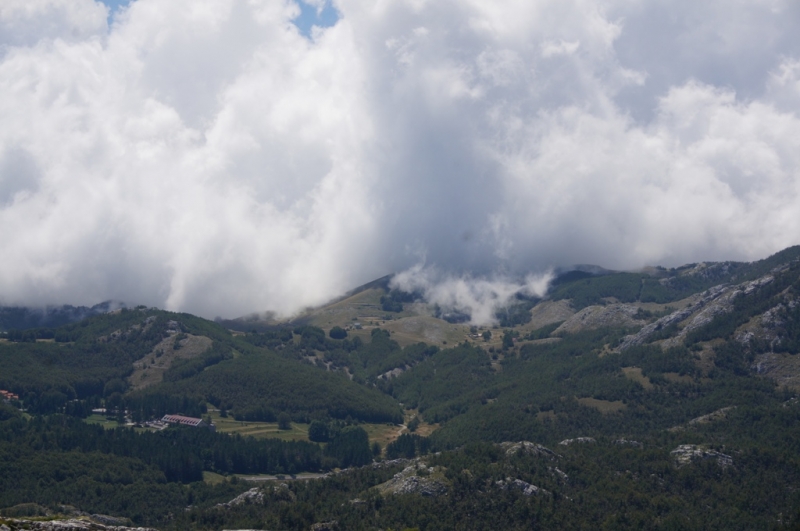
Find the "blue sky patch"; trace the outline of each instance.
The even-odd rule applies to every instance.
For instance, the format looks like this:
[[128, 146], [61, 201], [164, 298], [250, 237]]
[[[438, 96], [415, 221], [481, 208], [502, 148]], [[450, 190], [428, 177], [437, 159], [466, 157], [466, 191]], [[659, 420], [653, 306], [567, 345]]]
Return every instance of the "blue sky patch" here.
[[100, 0], [109, 8], [108, 21], [109, 25], [111, 24], [117, 10], [126, 6], [132, 1], [136, 0]]
[[105, 5], [110, 8], [110, 13], [113, 17], [113, 14], [118, 8], [123, 7], [129, 4], [131, 0], [101, 0]]
[[329, 0], [327, 1], [323, 9], [318, 14], [316, 7], [306, 4], [302, 0], [297, 2], [301, 10], [301, 14], [292, 21], [304, 36], [311, 38], [311, 30], [313, 26], [326, 27], [331, 27], [338, 21], [339, 17], [337, 12]]
[[[331, 27], [338, 21], [339, 17], [338, 13], [329, 0], [318, 14], [316, 7], [307, 4], [301, 0], [298, 0], [297, 3], [301, 10], [300, 15], [292, 21], [302, 34], [307, 38], [311, 38], [311, 31], [313, 26], [326, 27]], [[136, 0], [101, 0], [105, 5], [109, 7], [109, 23], [112, 20], [114, 15], [119, 8], [127, 6], [130, 2]]]

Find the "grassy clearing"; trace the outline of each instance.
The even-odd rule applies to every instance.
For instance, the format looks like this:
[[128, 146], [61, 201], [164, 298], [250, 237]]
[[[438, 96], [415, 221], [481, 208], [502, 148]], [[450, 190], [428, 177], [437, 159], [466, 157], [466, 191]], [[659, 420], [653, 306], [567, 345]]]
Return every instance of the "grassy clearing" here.
[[108, 419], [105, 415], [101, 414], [93, 414], [85, 419], [85, 422], [92, 424], [97, 424], [102, 426], [106, 429], [113, 429], [121, 426], [115, 419]]
[[226, 482], [228, 478], [222, 475], [213, 472], [207, 471], [203, 471], [203, 481], [208, 484], [214, 485]]
[[652, 383], [648, 377], [643, 375], [641, 368], [635, 367], [623, 367], [622, 370], [626, 377], [632, 380], [641, 384], [644, 389], [648, 390], [652, 390], [654, 387]]
[[577, 400], [579, 404], [596, 409], [603, 414], [609, 414], [618, 412], [626, 409], [626, 405], [621, 401], [606, 401], [588, 397], [586, 398], [581, 398]]
[[404, 430], [403, 426], [391, 424], [361, 424], [360, 426], [366, 431], [369, 437], [370, 445], [377, 441], [383, 450], [390, 443], [397, 439]]
[[[387, 445], [394, 441], [401, 435], [408, 432], [407, 425], [418, 414], [416, 410], [406, 410], [405, 413], [404, 425], [384, 424], [363, 424], [359, 425], [368, 433], [370, 444], [378, 442], [382, 449], [385, 449]], [[438, 424], [428, 424], [421, 420], [414, 434], [427, 437], [441, 426]]]
[[557, 416], [554, 411], [550, 410], [546, 411], [542, 411], [538, 412], [536, 416], [537, 418], [540, 422], [546, 420], [555, 421], [557, 417]]
[[295, 423], [291, 423], [291, 429], [287, 430], [280, 430], [277, 423], [235, 421], [232, 417], [221, 418], [218, 411], [209, 411], [212, 421], [216, 426], [216, 431], [222, 433], [239, 434], [245, 436], [252, 436], [258, 438], [275, 438], [288, 441], [308, 441], [308, 424]]
[[664, 373], [664, 378], [668, 381], [672, 383], [694, 383], [695, 379], [688, 375], [682, 375], [678, 373], [674, 372], [670, 372], [668, 373]]
[[[217, 432], [250, 436], [258, 438], [275, 438], [286, 440], [308, 441], [308, 424], [291, 422], [291, 430], [279, 430], [277, 423], [235, 421], [232, 417], [222, 418], [217, 410], [209, 409], [209, 415], [216, 426]], [[384, 423], [371, 424], [366, 422], [358, 425], [367, 432], [370, 443], [377, 442], [384, 448], [388, 444], [393, 441], [406, 429], [402, 426]], [[417, 431], [418, 434], [427, 436], [440, 426], [421, 423]]]
[[440, 424], [431, 424], [424, 422], [419, 415], [419, 411], [417, 409], [409, 410], [405, 410], [404, 417], [404, 422], [406, 426], [416, 417], [420, 420], [419, 424], [417, 428], [413, 433], [420, 436], [427, 437], [440, 427]]

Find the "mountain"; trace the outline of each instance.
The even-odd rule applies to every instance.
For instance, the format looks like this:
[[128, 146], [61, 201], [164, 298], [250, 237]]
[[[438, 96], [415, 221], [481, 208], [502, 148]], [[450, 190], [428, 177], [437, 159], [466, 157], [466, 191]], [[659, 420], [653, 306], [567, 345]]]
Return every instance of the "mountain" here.
[[15, 306], [0, 306], [0, 331], [6, 331], [14, 329], [47, 328], [52, 328], [79, 321], [91, 316], [106, 313], [120, 308], [124, 308], [126, 304], [116, 301], [106, 301], [90, 307], [65, 305], [57, 306], [47, 306], [39, 308], [34, 308]]
[[[59, 504], [69, 503], [84, 511], [130, 518], [134, 524], [169, 529], [269, 528], [274, 529], [559, 529], [570, 528], [793, 529], [800, 525], [800, 360], [800, 246], [755, 262], [709, 262], [628, 273], [586, 267], [560, 272], [545, 299], [519, 297], [497, 313], [498, 324], [477, 328], [446, 309], [428, 305], [419, 294], [398, 292], [385, 277], [287, 322], [258, 316], [222, 323], [154, 309], [122, 309], [58, 327], [8, 332], [0, 344], [0, 386], [21, 396], [0, 408], [0, 519], [22, 514], [34, 503], [57, 516]], [[281, 435], [277, 420], [291, 426], [294, 442], [191, 430], [101, 429], [81, 419], [101, 405], [120, 420], [142, 421], [168, 413], [205, 416], [225, 426]], [[249, 483], [238, 478], [247, 474], [293, 474], [308, 472], [314, 480]]]

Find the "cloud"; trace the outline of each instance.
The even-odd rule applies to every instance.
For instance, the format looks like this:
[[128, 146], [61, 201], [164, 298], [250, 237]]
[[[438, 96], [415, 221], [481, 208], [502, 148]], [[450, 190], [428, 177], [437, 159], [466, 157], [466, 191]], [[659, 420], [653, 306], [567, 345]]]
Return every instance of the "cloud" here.
[[794, 30], [799, 12], [792, 1], [722, 3], [561, 0], [333, 2], [339, 20], [307, 38], [291, 23], [301, 11], [292, 0], [135, 0], [108, 24], [106, 6], [91, 0], [7, 1], [0, 8], [0, 222], [4, 260], [0, 261], [0, 302], [92, 304], [109, 298], [194, 312], [210, 317], [268, 310], [289, 314], [392, 271], [405, 271], [425, 257], [443, 285], [437, 296], [456, 305], [487, 308], [522, 285], [516, 279], [574, 263], [596, 263], [614, 269], [721, 259], [756, 259], [795, 243], [800, 232], [800, 39]]
[[438, 306], [447, 313], [454, 312], [468, 316], [471, 323], [478, 325], [493, 324], [497, 322], [496, 314], [498, 310], [505, 308], [514, 303], [517, 295], [542, 298], [546, 295], [549, 283], [553, 280], [553, 273], [549, 271], [539, 274], [529, 274], [521, 282], [498, 275], [491, 278], [474, 277], [469, 275], [454, 276], [435, 267], [427, 267], [423, 263], [419, 263], [393, 277], [390, 284], [391, 288], [411, 293], [420, 293], [427, 303]]
[[108, 10], [103, 4], [85, 0], [4, 0], [0, 8], [0, 53], [9, 47], [34, 45], [43, 39], [57, 39], [73, 42], [77, 42], [102, 36], [106, 33]]

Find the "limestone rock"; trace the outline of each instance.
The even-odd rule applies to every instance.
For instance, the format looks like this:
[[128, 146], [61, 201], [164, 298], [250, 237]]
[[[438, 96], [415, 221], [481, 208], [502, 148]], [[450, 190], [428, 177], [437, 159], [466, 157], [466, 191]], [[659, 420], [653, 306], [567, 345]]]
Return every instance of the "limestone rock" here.
[[569, 446], [573, 444], [591, 444], [596, 443], [596, 439], [589, 437], [577, 437], [579, 438], [567, 439], [563, 440], [558, 444], [561, 446]]
[[645, 325], [645, 321], [637, 319], [636, 316], [639, 310], [637, 306], [626, 304], [613, 304], [605, 306], [590, 306], [583, 309], [568, 319], [552, 333], [557, 334], [563, 332], [568, 333], [572, 333], [588, 329], [593, 329], [607, 327], [633, 327]]
[[621, 352], [629, 348], [646, 343], [651, 336], [657, 332], [667, 327], [680, 322], [688, 318], [693, 314], [723, 294], [729, 287], [725, 285], [721, 285], [713, 287], [697, 296], [692, 304], [684, 308], [680, 309], [645, 326], [637, 333], [625, 337], [617, 350]]
[[549, 495], [550, 492], [537, 486], [518, 479], [513, 479], [509, 477], [504, 480], [497, 481], [495, 485], [499, 486], [502, 490], [517, 490], [521, 491], [523, 495], [527, 496], [538, 495]]
[[735, 406], [731, 406], [729, 407], [725, 407], [708, 414], [690, 420], [688, 424], [691, 425], [707, 424], [715, 421], [724, 420], [729, 412], [737, 408]]
[[216, 506], [229, 508], [247, 504], [264, 504], [264, 492], [258, 487], [254, 487], [243, 493], [226, 503], [219, 504]]
[[643, 444], [640, 442], [632, 440], [627, 440], [623, 438], [624, 439], [618, 439], [614, 441], [614, 444], [622, 446], [630, 446], [638, 448], [642, 448]]
[[43, 531], [157, 531], [150, 528], [138, 528], [109, 525], [105, 525], [97, 522], [87, 517], [58, 520], [43, 520], [43, 521], [19, 519], [6, 519], [3, 531], [16, 531], [20, 530]]
[[442, 467], [428, 467], [423, 463], [417, 463], [407, 467], [402, 471], [398, 473], [390, 480], [378, 486], [378, 490], [383, 494], [419, 494], [423, 496], [434, 497], [446, 494], [449, 486], [449, 481], [445, 478]]
[[539, 455], [553, 459], [561, 456], [551, 450], [541, 445], [527, 441], [522, 441], [520, 442], [506, 442], [500, 443], [500, 447], [505, 451], [506, 455], [515, 455], [519, 454], [528, 455]]
[[733, 460], [731, 456], [702, 447], [698, 445], [687, 444], [679, 446], [670, 453], [677, 467], [680, 468], [695, 462], [707, 460], [715, 460], [720, 467], [725, 468], [733, 465]]

